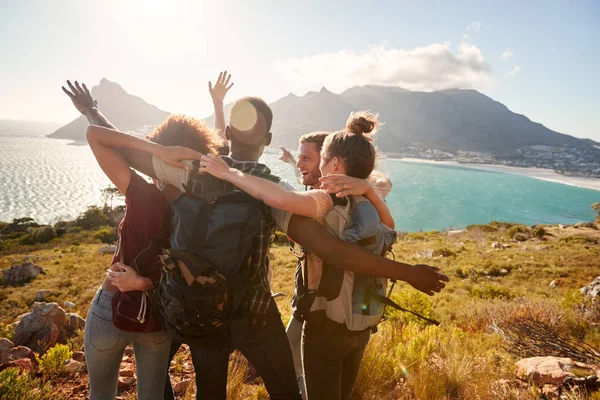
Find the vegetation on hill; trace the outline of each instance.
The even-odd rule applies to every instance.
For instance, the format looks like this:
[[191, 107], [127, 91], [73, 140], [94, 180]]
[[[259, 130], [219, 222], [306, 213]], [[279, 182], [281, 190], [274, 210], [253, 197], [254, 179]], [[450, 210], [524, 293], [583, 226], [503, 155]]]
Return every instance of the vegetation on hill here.
[[[410, 263], [425, 263], [438, 266], [452, 279], [446, 289], [435, 297], [428, 297], [401, 283], [395, 285], [393, 298], [404, 307], [441, 321], [441, 326], [428, 326], [411, 315], [388, 310], [378, 332], [372, 336], [356, 387], [356, 398], [425, 399], [535, 399], [540, 389], [516, 384], [514, 362], [525, 355], [522, 347], [516, 346], [509, 328], [525, 321], [538, 321], [551, 331], [577, 342], [600, 348], [599, 318], [588, 310], [594, 306], [576, 290], [600, 275], [600, 231], [590, 228], [546, 226], [528, 227], [516, 224], [494, 222], [486, 225], [474, 225], [460, 233], [430, 232], [402, 234], [394, 248], [395, 258]], [[74, 311], [84, 316], [111, 260], [111, 255], [99, 255], [99, 248], [114, 238], [113, 209], [92, 207], [75, 221], [60, 222], [51, 227], [41, 227], [28, 218], [0, 225], [3, 248], [0, 252], [0, 269], [5, 269], [25, 258], [45, 268], [46, 274], [21, 287], [0, 287], [0, 324], [2, 335], [11, 337], [10, 325], [33, 304], [36, 290], [50, 290], [49, 301], [76, 303]], [[285, 244], [275, 244], [274, 250], [272, 291], [286, 293], [286, 297], [277, 300], [285, 323], [290, 317], [289, 299], [293, 290], [294, 258]], [[2, 376], [21, 385], [38, 386], [38, 393], [48, 393], [48, 385], [61, 389], [52, 396], [69, 398], [72, 387], [80, 386], [85, 377], [78, 377], [76, 383], [67, 377], [20, 377], [5, 371]], [[244, 384], [245, 366], [234, 357], [231, 364], [229, 398], [264, 398], [264, 387]], [[192, 378], [189, 353], [183, 349], [172, 366], [176, 380]], [[549, 355], [543, 344], [533, 344], [528, 347], [529, 354]], [[579, 393], [570, 398], [600, 398], [596, 393]], [[81, 350], [81, 338], [71, 341], [71, 350]], [[135, 398], [133, 388], [123, 392], [124, 398]]]

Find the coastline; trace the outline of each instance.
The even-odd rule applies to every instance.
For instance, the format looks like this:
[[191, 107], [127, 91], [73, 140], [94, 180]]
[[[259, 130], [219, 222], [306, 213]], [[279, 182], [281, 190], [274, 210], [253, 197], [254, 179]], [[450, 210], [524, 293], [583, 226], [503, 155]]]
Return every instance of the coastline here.
[[415, 163], [455, 166], [471, 169], [475, 169], [493, 172], [497, 172], [515, 175], [527, 176], [535, 179], [558, 183], [593, 190], [600, 191], [600, 179], [581, 177], [566, 176], [559, 174], [552, 170], [532, 167], [527, 168], [523, 167], [518, 167], [490, 164], [464, 163], [453, 161], [437, 161], [425, 159], [413, 158], [384, 158], [387, 160], [391, 160]]

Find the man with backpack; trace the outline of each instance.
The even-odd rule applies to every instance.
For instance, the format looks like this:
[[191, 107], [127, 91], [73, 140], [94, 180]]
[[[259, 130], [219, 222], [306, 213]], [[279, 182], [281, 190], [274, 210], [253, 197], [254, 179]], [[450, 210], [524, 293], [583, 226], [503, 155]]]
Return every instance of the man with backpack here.
[[[195, 372], [210, 377], [200, 389], [207, 397], [225, 398], [228, 350], [218, 351], [220, 343], [211, 343], [211, 333], [222, 333], [230, 343], [232, 348], [240, 350], [252, 362], [263, 379], [272, 399], [299, 399], [300, 397], [285, 331], [267, 281], [268, 261], [267, 251], [276, 221], [295, 241], [327, 262], [344, 269], [404, 280], [428, 294], [440, 291], [448, 279], [429, 266], [409, 266], [376, 256], [357, 246], [339, 241], [314, 220], [266, 208], [262, 214], [256, 211], [261, 207], [219, 180], [195, 173], [197, 165], [180, 163], [180, 155], [177, 149], [160, 148], [142, 139], [112, 131], [119, 138], [118, 145], [130, 165], [144, 173], [172, 184], [187, 193], [181, 196], [180, 212], [174, 207], [173, 234], [172, 249], [165, 259], [166, 276], [184, 289], [183, 281], [190, 287], [201, 285], [205, 293], [213, 292], [214, 297], [194, 298], [190, 301], [199, 312], [198, 304], [206, 306], [205, 313], [198, 313], [193, 317], [189, 316], [185, 297], [181, 299], [174, 285], [165, 287], [180, 304], [163, 302], [166, 320], [177, 321], [171, 328], [176, 334], [196, 336], [196, 346], [208, 345], [202, 351], [208, 361], [205, 369]], [[231, 111], [230, 124], [226, 129], [226, 134], [231, 143], [230, 157], [224, 157], [229, 166], [287, 185], [269, 173], [268, 168], [257, 161], [271, 137], [272, 112], [265, 102], [256, 98], [245, 98], [236, 102]], [[236, 198], [248, 205], [243, 208], [251, 214], [244, 226], [260, 227], [250, 242], [250, 257], [240, 259], [238, 253], [225, 254], [225, 258], [236, 259], [234, 263], [220, 259], [220, 255], [228, 252], [225, 246], [219, 251], [218, 229], [227, 229], [228, 224], [239, 224], [239, 220], [247, 218], [236, 214], [239, 210], [232, 199]], [[220, 198], [229, 196], [231, 203], [225, 205], [220, 216], [204, 209], [214, 206], [215, 213], [221, 209]], [[248, 238], [241, 230], [234, 242], [244, 249], [248, 246]], [[241, 285], [237, 283], [246, 281], [245, 293], [241, 296]], [[195, 320], [205, 318], [204, 326], [195, 324]], [[205, 246], [206, 239], [210, 244], [214, 237], [216, 246]], [[198, 216], [199, 224], [192, 220], [193, 215]], [[151, 154], [161, 154], [162, 161]], [[227, 297], [221, 290], [227, 286]]]

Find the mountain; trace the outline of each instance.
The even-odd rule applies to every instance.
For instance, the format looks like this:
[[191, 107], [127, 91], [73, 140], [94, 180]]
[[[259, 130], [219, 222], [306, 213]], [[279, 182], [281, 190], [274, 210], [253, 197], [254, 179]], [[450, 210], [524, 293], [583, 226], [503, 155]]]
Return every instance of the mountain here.
[[495, 154], [511, 153], [523, 147], [535, 145], [577, 147], [589, 147], [593, 142], [552, 131], [540, 124], [533, 122], [526, 117], [512, 112], [504, 105], [474, 90], [460, 90], [456, 89], [433, 92], [414, 92], [395, 87], [369, 86], [357, 86], [336, 95], [323, 88], [319, 93], [311, 92], [301, 97], [291, 94], [273, 103], [274, 122], [273, 131], [275, 144], [296, 147], [298, 139], [302, 134], [317, 130], [343, 129], [346, 120], [351, 111], [368, 109], [379, 113], [384, 124], [377, 136], [377, 145], [386, 152], [397, 152], [408, 146], [437, 149], [450, 152], [463, 151], [487, 152]]
[[[91, 92], [94, 99], [98, 101], [99, 107], [108, 120], [120, 129], [128, 131], [149, 131], [163, 121], [170, 113], [159, 109], [140, 98], [127, 93], [119, 84], [102, 79], [99, 85], [92, 88]], [[52, 138], [71, 139], [69, 140], [81, 141], [85, 140], [85, 132], [88, 125], [87, 119], [82, 115], [70, 123], [57, 130], [48, 136]]]

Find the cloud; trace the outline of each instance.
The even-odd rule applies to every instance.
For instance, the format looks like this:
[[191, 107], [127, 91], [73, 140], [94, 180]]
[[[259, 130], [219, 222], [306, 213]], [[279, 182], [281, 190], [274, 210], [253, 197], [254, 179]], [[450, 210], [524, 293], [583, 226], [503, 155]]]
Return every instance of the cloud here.
[[520, 67], [517, 65], [516, 67], [505, 75], [505, 77], [513, 77], [520, 71]]
[[362, 52], [343, 50], [305, 57], [273, 61], [271, 68], [283, 78], [289, 81], [295, 91], [312, 90], [324, 86], [335, 91], [341, 91], [353, 86], [371, 84], [375, 85], [396, 86], [415, 91], [431, 91], [452, 88], [473, 88], [478, 89], [487, 87], [492, 83], [491, 66], [486, 62], [479, 48], [471, 44], [461, 43], [456, 51], [452, 51], [448, 43], [440, 43], [408, 50], [373, 46]]
[[480, 32], [480, 31], [482, 27], [482, 23], [479, 21], [474, 21], [467, 25], [466, 30], [467, 32], [476, 33]]
[[467, 40], [469, 39], [469, 35], [468, 35], [465, 33], [462, 34], [462, 38], [463, 40]]
[[511, 49], [506, 49], [502, 54], [502, 58], [505, 59], [510, 59], [514, 58], [514, 56]]

